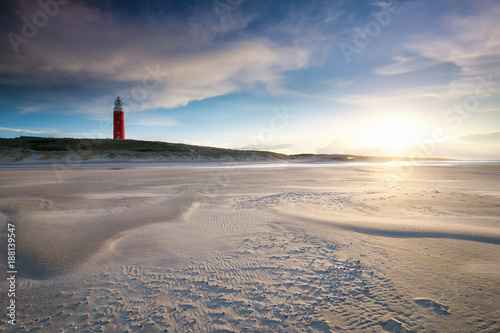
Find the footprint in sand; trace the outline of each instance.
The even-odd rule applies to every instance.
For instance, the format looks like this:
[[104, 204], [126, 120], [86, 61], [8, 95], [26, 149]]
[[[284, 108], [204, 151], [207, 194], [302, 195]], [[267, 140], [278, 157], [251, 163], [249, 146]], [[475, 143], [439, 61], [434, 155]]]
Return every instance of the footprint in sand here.
[[449, 307], [438, 303], [438, 302], [428, 299], [419, 298], [414, 300], [417, 305], [427, 308], [432, 308], [435, 313], [442, 315], [448, 315], [452, 314], [449, 311]]
[[389, 320], [385, 321], [382, 325], [383, 330], [387, 332], [398, 333], [402, 332], [402, 323], [398, 320], [394, 318], [390, 318]]

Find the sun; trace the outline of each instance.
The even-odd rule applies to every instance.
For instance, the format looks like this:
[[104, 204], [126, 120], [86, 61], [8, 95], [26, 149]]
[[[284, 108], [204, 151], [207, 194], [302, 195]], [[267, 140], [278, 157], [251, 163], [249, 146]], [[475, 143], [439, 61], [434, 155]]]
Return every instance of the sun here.
[[371, 147], [384, 148], [389, 152], [394, 153], [402, 153], [406, 150], [414, 146], [419, 134], [421, 131], [420, 127], [417, 123], [401, 118], [391, 117], [376, 122], [369, 126], [363, 134], [361, 142], [363, 146]]

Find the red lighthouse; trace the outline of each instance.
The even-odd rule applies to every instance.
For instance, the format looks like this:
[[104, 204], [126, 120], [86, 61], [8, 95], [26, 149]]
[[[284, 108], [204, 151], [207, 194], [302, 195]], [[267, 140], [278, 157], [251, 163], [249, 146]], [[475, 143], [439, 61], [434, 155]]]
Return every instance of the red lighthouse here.
[[123, 104], [121, 101], [119, 96], [118, 95], [114, 103], [113, 116], [113, 138], [116, 139], [125, 139], [124, 123], [124, 119]]

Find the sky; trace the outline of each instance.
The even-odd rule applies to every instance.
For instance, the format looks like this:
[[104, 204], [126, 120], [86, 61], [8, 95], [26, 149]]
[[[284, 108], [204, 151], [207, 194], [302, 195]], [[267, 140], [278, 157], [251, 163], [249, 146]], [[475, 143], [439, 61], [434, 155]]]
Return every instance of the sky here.
[[500, 159], [500, 54], [500, 1], [434, 0], [333, 0], [289, 1], [257, 0], [175, 1], [21, 0], [0, 2], [0, 138], [24, 136], [94, 138], [112, 138], [112, 110], [116, 96], [121, 96], [125, 111], [125, 135], [127, 139], [175, 142], [226, 148], [267, 150], [289, 154], [303, 153], [375, 155], [472, 159]]

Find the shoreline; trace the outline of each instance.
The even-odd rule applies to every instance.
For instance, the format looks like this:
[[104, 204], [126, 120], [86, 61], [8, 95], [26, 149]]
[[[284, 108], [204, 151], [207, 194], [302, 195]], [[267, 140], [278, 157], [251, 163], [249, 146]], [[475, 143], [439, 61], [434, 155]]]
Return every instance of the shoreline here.
[[409, 161], [404, 159], [387, 162], [382, 162], [364, 161], [360, 162], [352, 161], [332, 161], [308, 159], [289, 161], [278, 161], [274, 160], [262, 161], [235, 161], [226, 159], [220, 160], [173, 160], [167, 161], [163, 160], [145, 159], [131, 160], [127, 159], [105, 160], [96, 159], [94, 160], [81, 160], [73, 161], [55, 160], [41, 161], [37, 160], [21, 161], [4, 161], [0, 160], [0, 171], [21, 170], [49, 170], [53, 169], [80, 170], [117, 170], [114, 168], [131, 169], [159, 169], [206, 168], [213, 169], [236, 168], [263, 168], [328, 167], [371, 167], [375, 166], [392, 167], [399, 167], [408, 165], [413, 166], [456, 166], [479, 165], [500, 165], [500, 161], [492, 160], [419, 160]]

